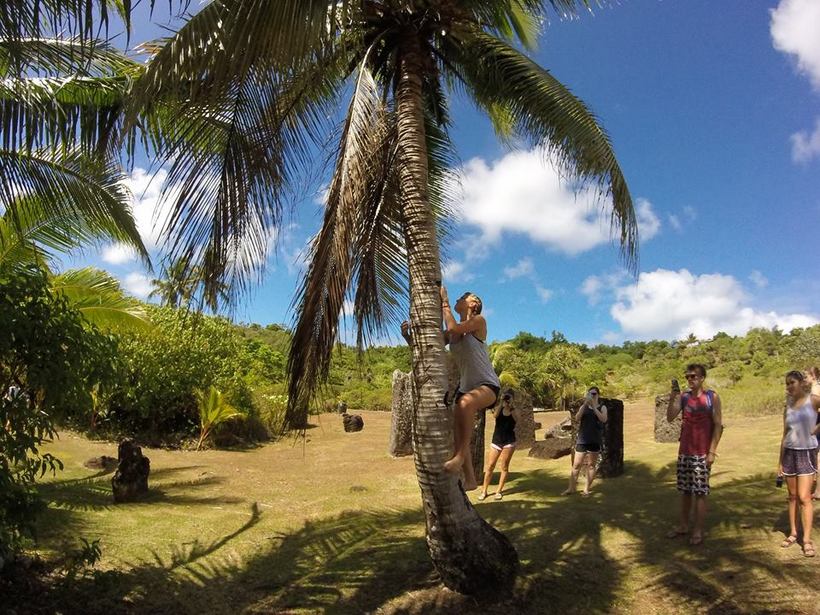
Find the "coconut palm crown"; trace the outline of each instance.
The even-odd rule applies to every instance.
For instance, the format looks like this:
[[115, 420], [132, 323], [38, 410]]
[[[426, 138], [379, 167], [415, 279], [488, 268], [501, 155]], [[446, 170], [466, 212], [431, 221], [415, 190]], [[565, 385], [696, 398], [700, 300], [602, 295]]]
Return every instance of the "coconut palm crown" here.
[[[489, 115], [500, 137], [536, 145], [580, 182], [596, 186], [610, 210], [613, 231], [628, 265], [636, 264], [637, 231], [631, 196], [607, 136], [588, 108], [552, 75], [520, 50], [534, 47], [539, 27], [551, 13], [563, 16], [588, 7], [588, 0], [270, 0], [214, 0], [203, 7], [173, 36], [147, 47], [154, 55], [134, 89], [125, 125], [139, 125], [140, 118], [163, 117], [162, 131], [145, 124], [160, 162], [170, 170], [164, 196], [175, 201], [165, 231], [171, 258], [187, 258], [200, 272], [207, 292], [221, 284], [241, 290], [262, 271], [272, 229], [281, 224], [285, 204], [301, 191], [299, 181], [315, 172], [314, 162], [333, 134], [333, 163], [321, 229], [312, 242], [308, 269], [296, 300], [296, 319], [289, 361], [288, 426], [304, 428], [312, 395], [326, 377], [345, 299], [352, 298], [360, 345], [402, 317], [409, 289], [415, 390], [414, 449], [431, 557], [446, 586], [468, 593], [509, 591], [516, 574], [517, 557], [511, 543], [476, 514], [454, 478], [441, 470], [453, 447], [444, 393], [446, 382], [439, 290], [441, 275], [437, 226], [454, 191], [447, 175], [455, 157], [447, 135], [451, 124], [447, 97], [461, 90]], [[343, 99], [348, 110], [338, 133], [332, 122]]]

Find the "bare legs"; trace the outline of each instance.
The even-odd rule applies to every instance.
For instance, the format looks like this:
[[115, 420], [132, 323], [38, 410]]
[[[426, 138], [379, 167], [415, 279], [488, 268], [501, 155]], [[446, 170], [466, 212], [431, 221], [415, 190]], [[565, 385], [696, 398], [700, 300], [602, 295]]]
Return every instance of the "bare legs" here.
[[814, 493], [812, 497], [815, 500], [820, 500], [820, 447], [817, 454], [815, 458], [815, 467], [818, 468], [818, 472], [815, 475], [815, 489]]
[[489, 464], [485, 471], [482, 489], [482, 496], [486, 498], [488, 490], [496, 464], [500, 457], [501, 461], [501, 470], [499, 484], [497, 493], [501, 494], [507, 479], [510, 461], [515, 449], [514, 446], [500, 450], [491, 447], [490, 453]]
[[798, 505], [800, 509], [800, 518], [803, 531], [803, 544], [812, 543], [811, 536], [813, 513], [813, 506], [811, 494], [811, 489], [814, 476], [809, 475], [805, 476], [785, 476], [789, 494], [789, 500], [788, 507], [790, 530], [790, 536], [798, 536]]
[[587, 495], [590, 493], [592, 484], [595, 478], [597, 471], [597, 462], [599, 453], [592, 452], [586, 454], [587, 460], [587, 473], [586, 471], [587, 480], [583, 495]]
[[575, 492], [578, 478], [582, 466], [587, 463], [586, 476], [587, 481], [583, 494], [587, 496], [590, 492], [592, 483], [596, 474], [596, 465], [599, 453], [595, 452], [576, 452], [569, 480], [569, 486], [561, 495], [569, 495]]
[[444, 470], [455, 475], [464, 470], [464, 490], [474, 490], [478, 485], [474, 473], [470, 449], [470, 441], [475, 419], [475, 412], [489, 407], [495, 402], [496, 394], [488, 387], [483, 385], [462, 395], [459, 399], [454, 410], [454, 456], [444, 464]]

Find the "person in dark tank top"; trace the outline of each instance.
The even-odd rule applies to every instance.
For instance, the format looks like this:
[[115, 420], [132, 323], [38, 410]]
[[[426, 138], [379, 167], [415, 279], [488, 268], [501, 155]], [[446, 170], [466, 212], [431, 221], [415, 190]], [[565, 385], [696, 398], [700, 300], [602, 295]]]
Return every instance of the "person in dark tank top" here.
[[582, 496], [589, 496], [596, 473], [598, 457], [601, 451], [602, 437], [602, 426], [607, 420], [607, 408], [599, 402], [599, 388], [591, 387], [587, 392], [584, 402], [576, 413], [575, 418], [578, 422], [578, 433], [573, 462], [569, 480], [569, 486], [561, 495], [572, 495], [576, 490], [577, 480], [582, 467], [586, 464], [586, 484]]
[[503, 497], [503, 491], [508, 474], [510, 461], [515, 451], [516, 445], [515, 427], [518, 417], [518, 412], [513, 403], [514, 393], [512, 389], [506, 389], [502, 395], [501, 402], [493, 412], [495, 422], [488, 465], [485, 471], [482, 490], [477, 500], [484, 500], [488, 494], [488, 490], [497, 462], [501, 460], [501, 469], [499, 483], [494, 499], [500, 501]]

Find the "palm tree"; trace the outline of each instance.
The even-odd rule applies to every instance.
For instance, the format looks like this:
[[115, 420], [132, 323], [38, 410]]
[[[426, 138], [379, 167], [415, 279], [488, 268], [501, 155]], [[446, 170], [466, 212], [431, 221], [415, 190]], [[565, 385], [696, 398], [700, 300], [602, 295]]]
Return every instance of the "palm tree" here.
[[161, 277], [153, 279], [151, 283], [153, 289], [148, 298], [159, 298], [161, 305], [177, 308], [190, 305], [198, 282], [189, 267], [189, 259], [179, 258], [163, 266]]
[[509, 590], [516, 575], [517, 556], [509, 541], [479, 517], [453, 478], [441, 470], [453, 447], [445, 397], [446, 379], [439, 293], [441, 276], [436, 222], [447, 210], [448, 167], [453, 158], [448, 135], [447, 93], [460, 88], [487, 112], [502, 138], [519, 137], [550, 152], [578, 179], [596, 185], [611, 202], [611, 221], [627, 263], [635, 266], [637, 231], [631, 197], [607, 136], [587, 107], [553, 76], [514, 46], [516, 41], [531, 49], [549, 7], [563, 15], [589, 4], [586, 0], [285, 0], [219, 0], [203, 6], [177, 33], [152, 47], [154, 55], [134, 91], [126, 122], [135, 125], [141, 114], [166, 113], [175, 129], [153, 136], [161, 162], [170, 167], [166, 196], [176, 201], [166, 230], [171, 254], [200, 262], [206, 289], [220, 282], [241, 290], [260, 270], [268, 229], [281, 223], [282, 205], [299, 174], [310, 167], [316, 145], [322, 146], [328, 132], [327, 120], [343, 93], [350, 95], [321, 229], [313, 242], [310, 265], [297, 300], [297, 318], [289, 360], [289, 384], [288, 425], [304, 427], [312, 394], [327, 375], [345, 299], [352, 295], [360, 346], [400, 317], [409, 285], [416, 403], [414, 420], [415, 460], [427, 525], [427, 544], [435, 566], [446, 586], [468, 594]]

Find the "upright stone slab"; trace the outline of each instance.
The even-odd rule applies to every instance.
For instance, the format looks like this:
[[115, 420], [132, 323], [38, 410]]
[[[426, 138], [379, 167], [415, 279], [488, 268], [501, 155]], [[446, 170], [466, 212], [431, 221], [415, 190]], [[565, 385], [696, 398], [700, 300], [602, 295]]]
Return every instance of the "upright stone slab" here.
[[141, 448], [130, 440], [124, 440], [118, 446], [118, 467], [112, 479], [113, 498], [115, 503], [127, 502], [136, 500], [148, 492], [148, 478], [150, 470], [150, 462], [148, 458], [142, 455]]
[[669, 393], [661, 395], [655, 397], [655, 421], [654, 438], [656, 442], [670, 443], [679, 441], [681, 426], [681, 414], [679, 414], [671, 423], [667, 421], [667, 411], [670, 397]]
[[601, 403], [607, 407], [607, 421], [604, 425], [601, 454], [599, 458], [598, 471], [598, 476], [608, 478], [618, 476], [623, 473], [624, 464], [623, 460], [624, 456], [623, 424], [624, 414], [624, 405], [621, 400], [612, 398], [602, 398]]
[[413, 398], [412, 394], [413, 388], [411, 374], [396, 370], [392, 374], [392, 401], [391, 405], [392, 415], [388, 452], [394, 458], [413, 454], [412, 428]]
[[516, 390], [513, 399], [513, 404], [518, 416], [515, 427], [516, 441], [516, 450], [529, 449], [535, 442], [535, 436], [536, 424], [534, 419], [533, 406], [531, 397], [525, 392]]

